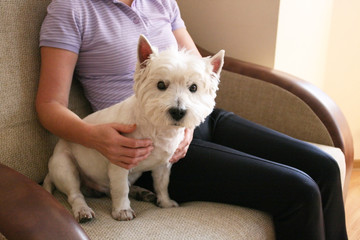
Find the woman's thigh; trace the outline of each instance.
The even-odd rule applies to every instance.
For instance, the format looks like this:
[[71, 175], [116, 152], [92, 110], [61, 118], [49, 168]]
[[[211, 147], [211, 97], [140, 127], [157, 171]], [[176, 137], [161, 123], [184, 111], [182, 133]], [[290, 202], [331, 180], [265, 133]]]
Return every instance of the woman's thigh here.
[[244, 152], [248, 154], [274, 162], [293, 167], [302, 171], [309, 175], [317, 182], [326, 178], [330, 178], [332, 182], [338, 182], [340, 185], [340, 174], [338, 166], [335, 160], [329, 155], [318, 148], [310, 144], [252, 122], [242, 118], [232, 113], [227, 112], [223, 110], [216, 109], [203, 125], [196, 130], [194, 138], [198, 138], [205, 139], [214, 143]]
[[172, 167], [171, 177], [169, 189], [170, 194], [180, 202], [197, 200], [212, 201], [235, 204], [258, 209], [276, 214], [280, 212], [289, 205], [299, 200], [299, 192], [306, 191], [318, 191], [317, 185], [312, 178], [302, 171], [288, 166], [253, 156], [233, 149], [209, 142], [197, 139], [194, 139], [189, 149], [187, 156]]

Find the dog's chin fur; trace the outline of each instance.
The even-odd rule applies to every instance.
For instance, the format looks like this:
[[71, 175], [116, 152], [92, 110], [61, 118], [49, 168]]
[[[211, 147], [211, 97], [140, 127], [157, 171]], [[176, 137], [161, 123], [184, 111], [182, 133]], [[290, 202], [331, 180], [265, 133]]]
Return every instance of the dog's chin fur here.
[[[137, 124], [136, 131], [122, 135], [138, 139], [151, 138], [154, 149], [147, 159], [141, 162], [129, 171], [110, 163], [103, 155], [96, 151], [61, 139], [55, 147], [54, 153], [49, 162], [49, 172], [44, 182], [44, 187], [51, 192], [53, 183], [61, 191], [67, 195], [75, 217], [79, 221], [89, 220], [94, 217], [94, 213], [87, 205], [79, 187], [79, 175], [85, 177], [85, 182], [91, 183], [92, 187], [107, 193], [111, 195], [113, 204], [112, 217], [117, 220], [130, 220], [135, 217], [128, 198], [129, 185], [135, 182], [142, 172], [151, 170], [154, 181], [154, 188], [157, 195], [157, 204], [161, 207], [174, 207], [178, 204], [170, 199], [167, 190], [171, 166], [169, 160], [183, 139], [185, 128], [193, 129], [206, 119], [215, 106], [215, 99], [219, 81], [219, 76], [223, 63], [224, 51], [220, 52], [212, 58], [201, 58], [184, 51], [173, 49], [159, 52], [149, 44], [145, 37], [141, 36], [139, 40], [138, 54], [139, 58], [134, 77], [134, 87], [135, 95], [118, 104], [94, 113], [83, 119], [85, 122], [96, 124], [110, 123]], [[181, 117], [175, 116], [169, 109], [182, 109]], [[164, 83], [166, 88], [157, 88], [160, 81]]]

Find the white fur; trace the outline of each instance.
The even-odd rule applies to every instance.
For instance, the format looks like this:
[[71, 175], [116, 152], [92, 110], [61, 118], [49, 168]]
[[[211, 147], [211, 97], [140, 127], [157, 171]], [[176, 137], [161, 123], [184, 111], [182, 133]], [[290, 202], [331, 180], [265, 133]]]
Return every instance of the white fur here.
[[[49, 172], [44, 182], [44, 187], [51, 193], [53, 183], [59, 190], [67, 195], [75, 217], [79, 221], [89, 220], [95, 216], [93, 210], [88, 207], [80, 190], [81, 180], [85, 178], [85, 182], [88, 186], [111, 195], [112, 201], [112, 217], [117, 220], [132, 220], [135, 216], [128, 197], [129, 185], [133, 183], [141, 176], [142, 172], [151, 170], [154, 181], [154, 187], [160, 207], [174, 207], [179, 205], [170, 199], [167, 191], [171, 166], [169, 160], [184, 137], [184, 128], [194, 129], [210, 114], [215, 105], [216, 90], [218, 89], [219, 75], [223, 64], [224, 50], [211, 58], [200, 58], [185, 51], [170, 49], [159, 53], [155, 48], [151, 46], [144, 36], [140, 36], [138, 47], [139, 59], [134, 77], [134, 88], [135, 94], [126, 100], [113, 106], [87, 116], [84, 121], [95, 124], [110, 123], [137, 124], [136, 130], [126, 136], [139, 139], [148, 138], [152, 140], [154, 149], [150, 156], [133, 169], [127, 170], [111, 163], [101, 154], [95, 150], [60, 139], [49, 162]], [[172, 108], [186, 110], [185, 116], [179, 120], [175, 120], [168, 111]], [[166, 90], [159, 90], [157, 86], [159, 81], [163, 81], [167, 86]], [[197, 92], [190, 92], [189, 87], [195, 83], [197, 87]]]

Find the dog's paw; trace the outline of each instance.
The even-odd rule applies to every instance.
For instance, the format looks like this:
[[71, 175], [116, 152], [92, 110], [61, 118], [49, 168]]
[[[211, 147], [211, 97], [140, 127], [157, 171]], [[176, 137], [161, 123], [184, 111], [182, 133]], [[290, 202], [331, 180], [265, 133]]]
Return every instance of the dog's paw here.
[[74, 215], [76, 220], [80, 223], [84, 223], [93, 220], [91, 219], [95, 217], [95, 215], [94, 211], [90, 208], [86, 206], [84, 206], [77, 210], [74, 210]]
[[177, 207], [179, 206], [177, 202], [173, 200], [170, 199], [166, 200], [162, 200], [158, 199], [157, 202], [157, 206], [161, 207], [162, 208], [166, 208]]
[[151, 192], [151, 191], [144, 188], [142, 188], [138, 186], [132, 185], [130, 188], [129, 196], [135, 199], [135, 200], [147, 202], [156, 203], [157, 198], [155, 193]]
[[113, 210], [112, 212], [112, 216], [115, 220], [122, 221], [129, 221], [135, 218], [136, 216], [134, 211], [130, 208], [131, 209], [119, 210]]

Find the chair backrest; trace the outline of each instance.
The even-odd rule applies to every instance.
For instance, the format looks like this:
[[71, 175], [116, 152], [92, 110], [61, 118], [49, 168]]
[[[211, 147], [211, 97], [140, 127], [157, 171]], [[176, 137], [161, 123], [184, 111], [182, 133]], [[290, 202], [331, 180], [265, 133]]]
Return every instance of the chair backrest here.
[[326, 145], [333, 146], [332, 137], [324, 124], [315, 112], [300, 98], [288, 91], [280, 87], [265, 81], [260, 80], [255, 78], [223, 70], [222, 72], [220, 85], [216, 101], [218, 107], [235, 113], [249, 120], [294, 137], [305, 141], [314, 142]]
[[[46, 9], [51, 0], [29, 0], [25, 1], [15, 0], [9, 1], [1, 1], [0, 6], [0, 102], [0, 162], [16, 170], [38, 182], [42, 181], [47, 171], [47, 163], [57, 139], [57, 138], [43, 128], [38, 121], [34, 104], [39, 76], [40, 65], [39, 42], [39, 33], [42, 22], [46, 14]], [[90, 110], [88, 103], [83, 97], [78, 83], [74, 83], [72, 89], [70, 100], [71, 104], [70, 108], [82, 116], [86, 115]]]

